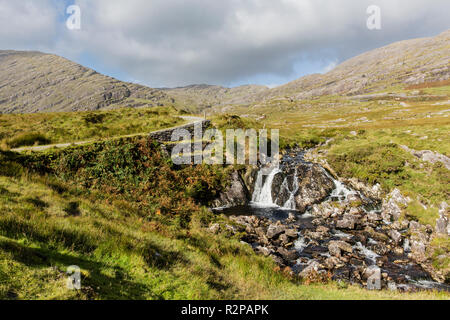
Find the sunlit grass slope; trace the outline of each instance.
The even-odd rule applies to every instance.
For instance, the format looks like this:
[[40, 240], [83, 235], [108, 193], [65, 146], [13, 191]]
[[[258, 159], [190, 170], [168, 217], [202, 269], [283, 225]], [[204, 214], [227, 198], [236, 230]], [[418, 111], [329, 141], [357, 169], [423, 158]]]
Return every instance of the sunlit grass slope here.
[[169, 107], [156, 107], [152, 108], [126, 108], [103, 111], [52, 113], [24, 114], [0, 114], [0, 143], [3, 147], [16, 148], [24, 146], [42, 145], [90, 140], [96, 140], [116, 136], [145, 133], [182, 124], [183, 120], [179, 118], [176, 110]]

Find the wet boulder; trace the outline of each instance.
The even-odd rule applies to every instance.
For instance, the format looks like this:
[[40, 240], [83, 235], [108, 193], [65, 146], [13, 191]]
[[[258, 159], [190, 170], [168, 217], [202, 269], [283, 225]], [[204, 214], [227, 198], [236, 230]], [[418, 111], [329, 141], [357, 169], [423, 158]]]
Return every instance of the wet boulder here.
[[285, 233], [289, 238], [294, 238], [292, 239], [298, 238], [298, 231], [295, 229], [287, 229], [286, 228]]
[[238, 172], [234, 171], [230, 177], [230, 182], [228, 186], [225, 191], [221, 193], [219, 197], [213, 202], [213, 206], [217, 208], [220, 207], [225, 207], [244, 206], [249, 203], [250, 195], [248, 190], [243, 180]]
[[396, 230], [390, 230], [388, 233], [389, 237], [393, 240], [395, 244], [399, 244], [401, 240], [401, 236], [400, 232], [399, 232]]
[[286, 228], [286, 227], [280, 224], [272, 224], [268, 227], [266, 235], [269, 239], [273, 239], [277, 237], [281, 234], [285, 232]]
[[268, 256], [272, 254], [273, 254], [273, 250], [270, 249], [266, 247], [261, 246], [257, 246], [255, 249], [256, 252], [262, 254], [262, 255], [267, 257]]
[[315, 260], [311, 260], [309, 264], [299, 273], [299, 276], [304, 279], [308, 279], [313, 277], [317, 274], [322, 267], [322, 266], [319, 262]]
[[360, 221], [360, 217], [356, 215], [350, 214], [345, 214], [342, 218], [336, 222], [336, 228], [341, 229], [354, 230], [357, 226], [357, 225]]
[[277, 249], [277, 253], [281, 255], [284, 260], [288, 262], [294, 262], [300, 257], [299, 253], [295, 250], [289, 250], [282, 247], [280, 247]]
[[331, 256], [326, 259], [323, 264], [324, 264], [325, 268], [331, 270], [335, 268], [339, 268], [344, 266], [345, 264], [340, 261], [337, 257], [333, 256]]
[[377, 254], [377, 255], [382, 256], [386, 255], [389, 251], [389, 248], [385, 245], [381, 243], [377, 243], [369, 246], [369, 250], [370, 249]]
[[335, 186], [333, 181], [318, 164], [302, 164], [304, 163], [298, 165], [297, 170], [297, 175], [299, 186], [298, 190], [295, 196], [296, 209], [303, 212], [309, 207], [322, 201], [330, 195]]
[[337, 257], [340, 257], [342, 251], [349, 253], [353, 253], [353, 249], [351, 245], [343, 241], [330, 241], [328, 245], [328, 248], [330, 255]]

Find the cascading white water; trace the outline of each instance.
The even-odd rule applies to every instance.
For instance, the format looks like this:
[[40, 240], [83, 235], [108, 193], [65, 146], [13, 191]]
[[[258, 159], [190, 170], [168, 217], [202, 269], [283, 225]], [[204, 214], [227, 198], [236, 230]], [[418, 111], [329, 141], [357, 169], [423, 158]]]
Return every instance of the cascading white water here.
[[[254, 192], [252, 196], [252, 201], [254, 205], [261, 206], [268, 206], [273, 207], [277, 206], [278, 198], [274, 201], [272, 197], [272, 191], [273, 181], [276, 175], [283, 171], [278, 168], [272, 168], [269, 172], [267, 171], [271, 169], [264, 168], [259, 171], [256, 181]], [[299, 189], [299, 184], [297, 176], [297, 168], [295, 168], [295, 172], [293, 178], [293, 186], [292, 190], [290, 190], [288, 181], [288, 177], [285, 178], [281, 186], [281, 190], [289, 194], [289, 198], [288, 199], [281, 208], [283, 209], [294, 210], [296, 209], [295, 196]], [[266, 173], [267, 176], [263, 184], [263, 177]]]
[[351, 195], [357, 194], [356, 193], [356, 192], [348, 188], [341, 182], [335, 179], [333, 179], [333, 181], [335, 185], [335, 189], [332, 191], [331, 196], [331, 197], [335, 197], [340, 199], [342, 198], [346, 199]]
[[263, 206], [277, 206], [273, 201], [272, 196], [272, 187], [273, 181], [276, 175], [281, 172], [279, 168], [275, 166], [270, 172], [267, 176], [266, 180], [263, 185], [263, 175], [269, 169], [264, 168], [259, 171], [258, 174], [253, 195], [252, 196], [252, 202], [258, 205]]
[[338, 180], [337, 180], [332, 176], [323, 168], [322, 167], [323, 172], [327, 175], [326, 176], [332, 180], [335, 186], [335, 187], [330, 196], [333, 198], [337, 198], [339, 201], [348, 199], [349, 196], [357, 194], [357, 192], [346, 187], [343, 183]]
[[283, 208], [291, 210], [296, 210], [296, 206], [295, 197], [299, 189], [299, 184], [297, 176], [298, 172], [297, 168], [295, 168], [295, 171], [293, 179], [293, 190], [289, 190], [287, 179], [287, 176], [285, 179], [283, 183], [284, 188], [290, 193], [289, 198], [285, 203], [283, 207]]

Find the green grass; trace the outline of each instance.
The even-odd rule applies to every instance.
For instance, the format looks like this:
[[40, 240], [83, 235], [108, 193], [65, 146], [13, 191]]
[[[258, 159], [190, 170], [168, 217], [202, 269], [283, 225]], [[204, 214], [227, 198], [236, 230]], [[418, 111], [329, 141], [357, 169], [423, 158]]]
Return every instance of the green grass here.
[[157, 107], [153, 108], [142, 108], [138, 109], [126, 108], [102, 111], [67, 113], [23, 114], [0, 114], [0, 144], [7, 148], [16, 148], [24, 146], [28, 146], [95, 140], [117, 136], [145, 133], [182, 124], [183, 120], [177, 116], [178, 112], [174, 108], [164, 107]]
[[433, 265], [436, 269], [441, 270], [447, 275], [447, 281], [450, 280], [450, 237], [440, 236], [434, 238], [431, 243], [431, 247], [428, 249], [432, 254], [432, 261]]
[[44, 134], [38, 133], [21, 133], [23, 134], [18, 135], [13, 138], [9, 139], [6, 141], [6, 145], [11, 148], [16, 148], [24, 146], [43, 145], [45, 145], [51, 143], [51, 139], [50, 141]]

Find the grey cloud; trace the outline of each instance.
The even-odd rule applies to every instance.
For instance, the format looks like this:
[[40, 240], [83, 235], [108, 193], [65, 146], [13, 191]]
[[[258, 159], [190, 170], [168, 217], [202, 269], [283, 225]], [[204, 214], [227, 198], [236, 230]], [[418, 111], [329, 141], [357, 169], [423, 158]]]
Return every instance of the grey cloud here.
[[[431, 3], [425, 0], [277, 0], [234, 0], [222, 1], [200, 0], [78, 0], [82, 13], [82, 30], [76, 32], [62, 31], [48, 49], [73, 59], [85, 51], [92, 54], [109, 68], [119, 69], [130, 77], [152, 86], [176, 86], [197, 83], [230, 84], [264, 75], [273, 75], [280, 79], [289, 79], [295, 76], [295, 64], [322, 62], [327, 65], [335, 61], [340, 62], [362, 52], [403, 39], [437, 34], [449, 28], [448, 14], [450, 6], [449, 0], [436, 0]], [[380, 5], [382, 12], [382, 31], [369, 31], [366, 27], [366, 8], [372, 4]], [[56, 38], [50, 34], [47, 41]]]
[[0, 49], [41, 49], [45, 50], [52, 46], [57, 33], [58, 23], [58, 8], [53, 5], [53, 1], [49, 0], [42, 0], [38, 1], [30, 0], [13, 1], [7, 0], [0, 0]]

